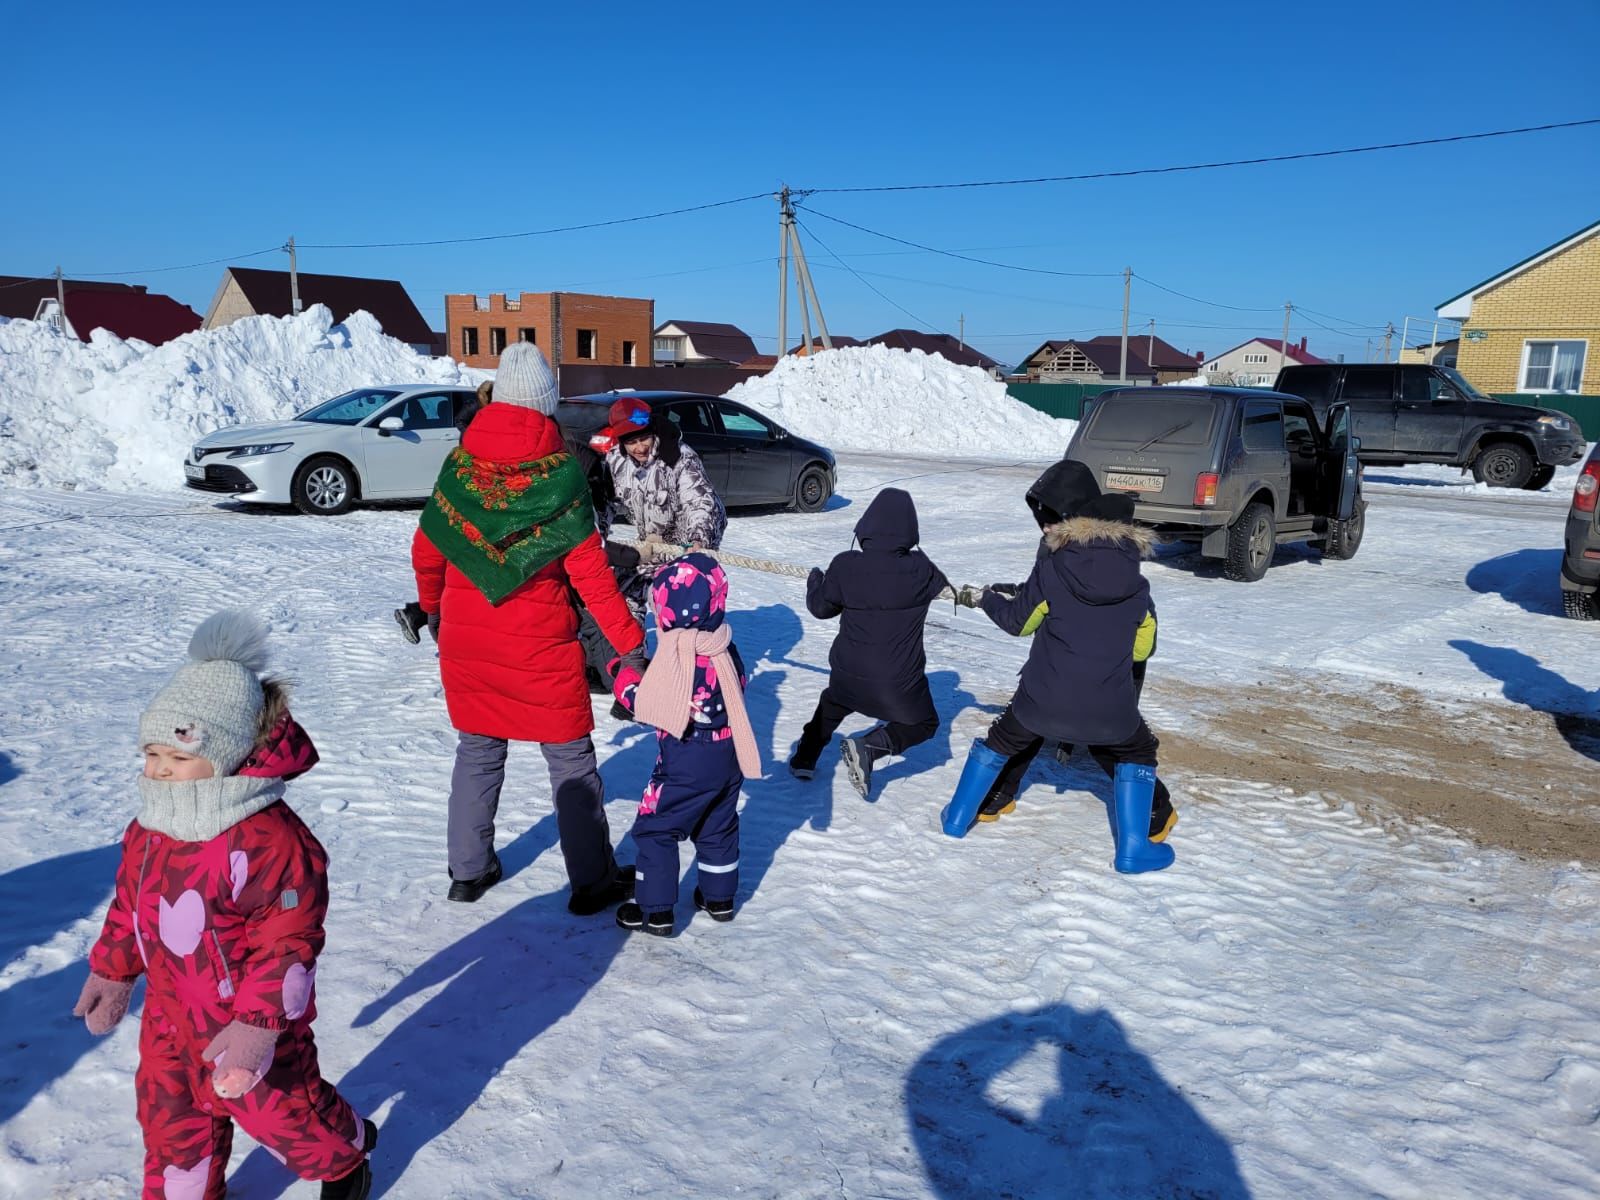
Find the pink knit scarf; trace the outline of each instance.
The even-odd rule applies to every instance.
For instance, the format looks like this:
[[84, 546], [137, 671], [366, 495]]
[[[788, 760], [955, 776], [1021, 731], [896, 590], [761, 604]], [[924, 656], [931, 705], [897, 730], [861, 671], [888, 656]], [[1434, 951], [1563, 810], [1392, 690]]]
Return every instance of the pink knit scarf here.
[[707, 657], [715, 670], [726, 710], [740, 768], [746, 778], [760, 778], [761, 764], [756, 739], [747, 712], [737, 670], [729, 650], [732, 642], [732, 629], [726, 625], [708, 633], [687, 627], [659, 632], [657, 651], [639, 685], [635, 699], [635, 716], [675, 737], [681, 737], [691, 724], [696, 657]]

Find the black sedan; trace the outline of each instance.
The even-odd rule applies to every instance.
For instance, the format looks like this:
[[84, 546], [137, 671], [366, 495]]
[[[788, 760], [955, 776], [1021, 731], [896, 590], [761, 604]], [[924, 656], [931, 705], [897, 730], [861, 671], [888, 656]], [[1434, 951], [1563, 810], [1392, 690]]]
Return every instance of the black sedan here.
[[641, 391], [624, 393], [612, 392], [565, 398], [558, 407], [557, 420], [580, 443], [606, 425], [609, 407], [621, 397], [641, 400], [673, 421], [704, 463], [712, 483], [728, 507], [786, 505], [801, 513], [821, 510], [834, 491], [836, 464], [832, 451], [794, 435], [748, 407], [722, 397], [675, 391]]

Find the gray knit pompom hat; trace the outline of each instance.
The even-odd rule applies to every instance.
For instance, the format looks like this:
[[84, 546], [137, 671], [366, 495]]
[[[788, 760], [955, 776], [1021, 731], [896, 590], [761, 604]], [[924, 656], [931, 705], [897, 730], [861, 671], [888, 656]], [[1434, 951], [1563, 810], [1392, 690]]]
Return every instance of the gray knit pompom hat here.
[[533, 343], [517, 342], [507, 347], [501, 356], [494, 380], [493, 403], [524, 407], [554, 417], [558, 404], [556, 381], [542, 351]]
[[141, 750], [153, 744], [169, 745], [181, 751], [210, 761], [219, 777], [230, 776], [244, 763], [256, 745], [265, 699], [260, 674], [265, 669], [267, 628], [255, 615], [243, 610], [227, 610], [211, 616], [198, 627], [189, 644], [189, 658], [140, 716], [139, 734]]

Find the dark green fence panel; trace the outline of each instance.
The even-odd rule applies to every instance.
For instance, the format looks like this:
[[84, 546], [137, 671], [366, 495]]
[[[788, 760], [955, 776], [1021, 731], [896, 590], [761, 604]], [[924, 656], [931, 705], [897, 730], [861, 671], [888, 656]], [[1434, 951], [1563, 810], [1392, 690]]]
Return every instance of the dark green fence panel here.
[[1575, 418], [1590, 441], [1600, 438], [1600, 396], [1564, 394], [1497, 394], [1495, 398], [1506, 402], [1550, 409], [1563, 412]]
[[1111, 389], [1118, 385], [1074, 383], [1011, 383], [1007, 385], [1008, 394], [1019, 401], [1052, 417], [1076, 420], [1081, 418], [1083, 400]]

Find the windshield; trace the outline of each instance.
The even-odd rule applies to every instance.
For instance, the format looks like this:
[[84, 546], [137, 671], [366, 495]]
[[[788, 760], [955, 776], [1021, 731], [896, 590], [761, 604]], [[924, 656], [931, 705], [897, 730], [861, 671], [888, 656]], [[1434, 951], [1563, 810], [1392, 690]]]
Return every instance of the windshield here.
[[296, 420], [350, 426], [358, 424], [372, 415], [380, 408], [400, 394], [395, 390], [373, 389], [358, 389], [333, 398], [298, 415]]
[[1461, 395], [1469, 399], [1484, 400], [1489, 399], [1474, 387], [1455, 368], [1437, 367], [1436, 370], [1448, 380], [1458, 391]]
[[1195, 446], [1209, 444], [1217, 405], [1209, 400], [1151, 399], [1131, 399], [1119, 397], [1096, 404], [1086, 435], [1095, 442], [1130, 444], [1140, 449], [1158, 444]]

